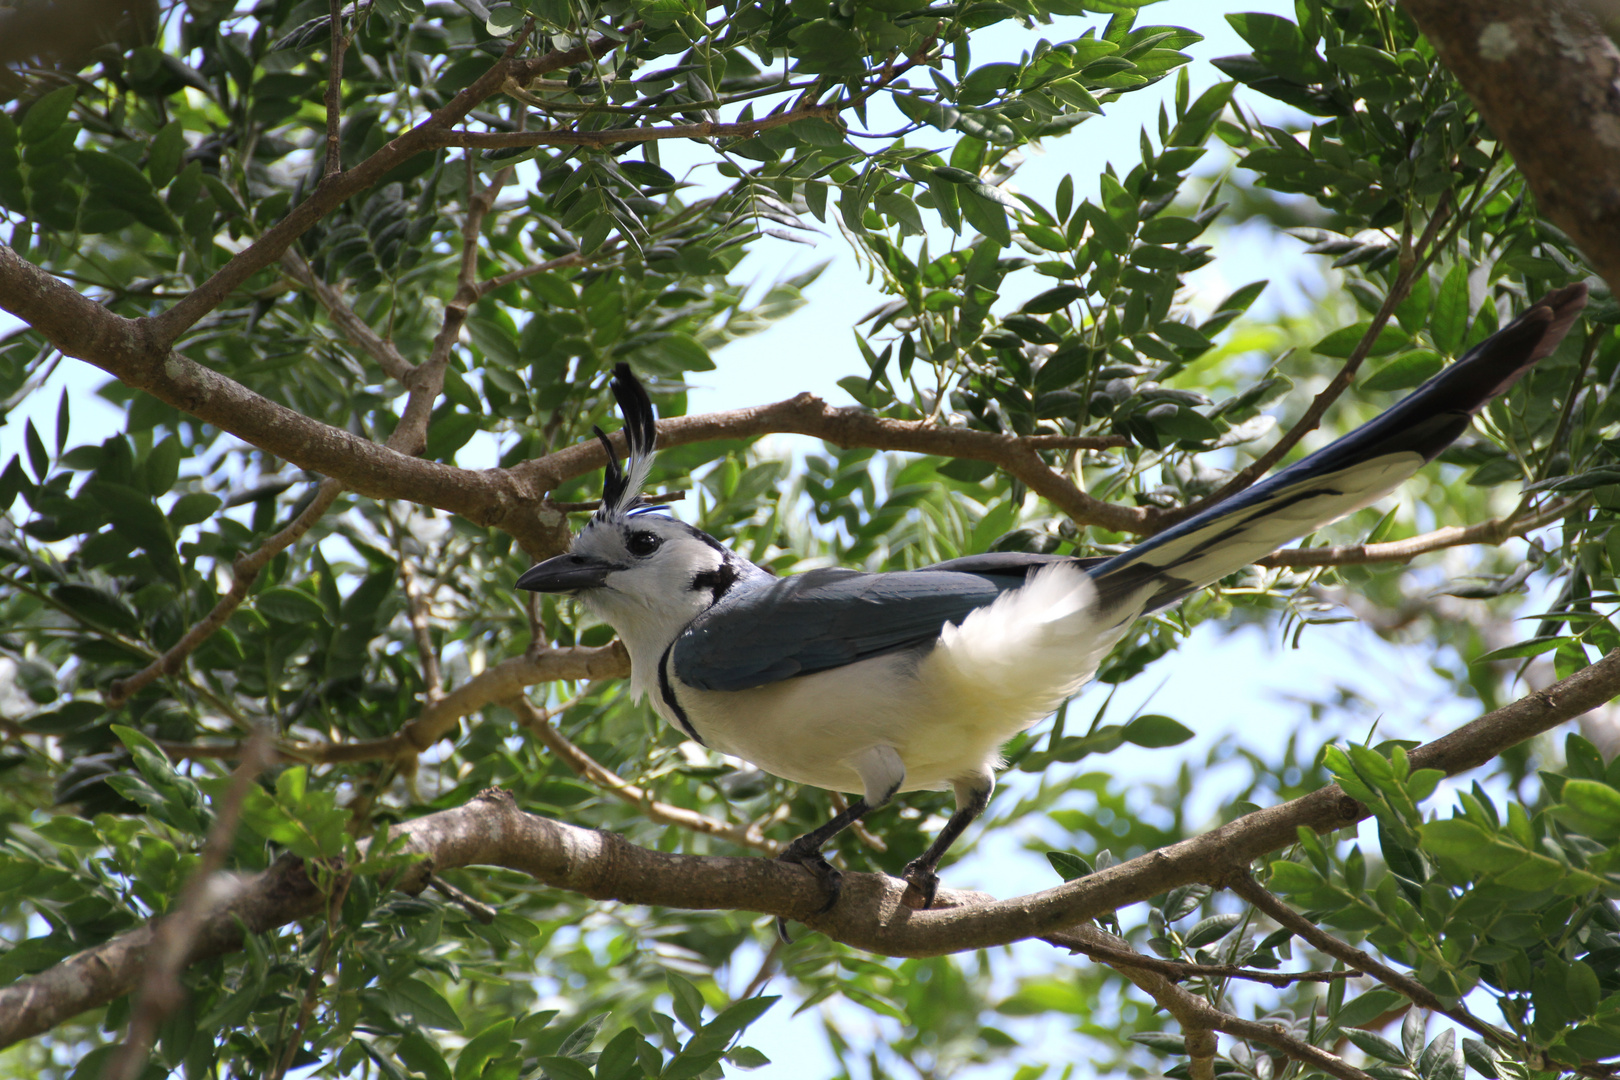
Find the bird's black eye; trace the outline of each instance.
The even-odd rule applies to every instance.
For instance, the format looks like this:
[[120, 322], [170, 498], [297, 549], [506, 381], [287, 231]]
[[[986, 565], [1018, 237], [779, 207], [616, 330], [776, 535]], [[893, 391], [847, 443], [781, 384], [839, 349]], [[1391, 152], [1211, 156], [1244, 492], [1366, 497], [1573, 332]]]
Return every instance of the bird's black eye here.
[[655, 552], [661, 544], [661, 539], [655, 534], [649, 531], [638, 531], [630, 534], [626, 540], [626, 547], [631, 554], [640, 557], [646, 557]]

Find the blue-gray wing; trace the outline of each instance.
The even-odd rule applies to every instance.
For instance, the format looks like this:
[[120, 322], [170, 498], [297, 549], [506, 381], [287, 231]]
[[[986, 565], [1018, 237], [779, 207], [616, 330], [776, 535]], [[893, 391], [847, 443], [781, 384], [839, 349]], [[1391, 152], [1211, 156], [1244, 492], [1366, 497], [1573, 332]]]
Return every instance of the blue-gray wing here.
[[883, 654], [930, 646], [947, 623], [959, 623], [967, 614], [1022, 583], [1022, 575], [991, 575], [942, 571], [912, 571], [874, 574], [827, 568], [777, 580], [762, 588], [733, 591], [692, 623], [673, 644], [671, 660], [675, 675], [686, 685], [705, 690], [736, 691], [843, 666]]

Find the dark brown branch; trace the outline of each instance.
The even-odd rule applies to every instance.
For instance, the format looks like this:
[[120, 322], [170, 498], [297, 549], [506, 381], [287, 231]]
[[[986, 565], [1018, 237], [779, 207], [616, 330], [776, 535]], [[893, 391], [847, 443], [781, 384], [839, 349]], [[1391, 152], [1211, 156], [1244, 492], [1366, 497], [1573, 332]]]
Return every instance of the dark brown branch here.
[[1483, 120], [1506, 147], [1536, 198], [1537, 211], [1570, 237], [1614, 290], [1620, 288], [1620, 140], [1614, 137], [1615, 116], [1620, 97], [1620, 53], [1581, 4], [1544, 0], [1404, 0], [1402, 6], [1434, 46], [1440, 60], [1473, 99]]
[[[630, 670], [629, 659], [621, 643], [616, 642], [600, 647], [543, 648], [499, 663], [424, 706], [421, 712], [390, 737], [350, 742], [283, 742], [276, 747], [279, 760], [325, 764], [375, 760], [404, 761], [414, 757], [454, 731], [459, 720], [485, 707], [520, 695], [525, 687], [545, 682], [593, 680], [628, 676]], [[158, 743], [171, 759], [232, 759], [242, 754], [242, 743], [216, 744]]]
[[[61, 351], [93, 363], [122, 381], [266, 451], [370, 497], [404, 499], [456, 513], [482, 525], [503, 528], [536, 557], [563, 551], [570, 539], [565, 516], [543, 500], [547, 490], [605, 464], [605, 454], [597, 442], [583, 443], [509, 469], [468, 470], [421, 460], [296, 413], [173, 351], [160, 364], [149, 363], [139, 324], [113, 314], [0, 245], [0, 304], [46, 335]], [[852, 409], [834, 409], [810, 394], [771, 405], [661, 421], [660, 440], [666, 447], [719, 438], [747, 438], [779, 431], [810, 435], [844, 446], [862, 446], [982, 460], [1001, 466], [1080, 524], [1139, 534], [1154, 531], [1170, 517], [1164, 510], [1118, 506], [1094, 498], [1044, 464], [1035, 446], [1016, 436], [887, 419]], [[413, 377], [435, 396], [444, 372], [428, 370]], [[1113, 438], [1072, 439], [1077, 449], [1118, 446]]]
[[392, 343], [378, 335], [344, 300], [341, 291], [317, 277], [301, 255], [290, 249], [281, 257], [281, 266], [294, 281], [311, 292], [326, 311], [332, 322], [359, 348], [374, 359], [387, 375], [403, 383], [408, 382], [415, 366], [401, 355]]
[[1130, 966], [1156, 972], [1177, 981], [1198, 978], [1246, 980], [1276, 987], [1285, 987], [1304, 982], [1331, 982], [1356, 977], [1358, 973], [1341, 971], [1269, 972], [1232, 965], [1208, 965], [1174, 961], [1148, 956], [1132, 950], [1093, 944], [1075, 944], [1070, 947], [1092, 959], [1114, 966]]
[[[1300, 826], [1324, 832], [1355, 823], [1367, 815], [1362, 805], [1333, 785], [1288, 803], [1248, 814], [1220, 828], [1048, 890], [1020, 898], [917, 911], [904, 904], [905, 884], [883, 875], [845, 872], [841, 901], [831, 912], [817, 913], [824, 896], [818, 883], [802, 869], [770, 859], [672, 855], [643, 849], [611, 834], [582, 829], [520, 812], [505, 793], [487, 793], [466, 806], [399, 825], [407, 851], [429, 857], [395, 884], [408, 891], [423, 888], [429, 873], [476, 864], [504, 866], [592, 898], [680, 908], [746, 910], [798, 920], [846, 944], [883, 956], [920, 957], [986, 948], [1034, 937], [1058, 940], [1084, 921], [1188, 883], [1227, 885], [1255, 859], [1295, 843]], [[107, 1003], [132, 989], [153, 940], [150, 924], [81, 953], [0, 991], [0, 1048], [49, 1029], [72, 1015]], [[1412, 769], [1437, 768], [1451, 776], [1486, 763], [1503, 750], [1610, 701], [1620, 692], [1620, 649], [1543, 692], [1531, 694], [1410, 752]], [[259, 933], [320, 910], [321, 897], [298, 867], [284, 862], [250, 879], [203, 918], [189, 957], [191, 962], [240, 948], [242, 926]], [[1219, 1022], [1191, 1024], [1276, 1044], [1285, 1031], [1211, 1011]]]
[[[791, 433], [813, 436], [843, 447], [857, 446], [986, 461], [1004, 468], [1082, 525], [1097, 525], [1114, 531], [1134, 533], [1151, 532], [1169, 517], [1163, 510], [1114, 505], [1092, 497], [1042, 462], [1033, 439], [1065, 439], [1065, 449], [1108, 449], [1122, 444], [1116, 437], [1019, 436], [879, 417], [855, 408], [835, 409], [811, 394], [802, 395], [766, 406], [661, 420], [658, 425], [659, 445], [675, 446], [721, 438], [748, 438], [771, 433]], [[607, 460], [603, 448], [594, 442], [580, 443], [511, 469], [512, 477], [524, 485], [550, 490], [565, 480], [602, 467]], [[611, 435], [617, 453], [624, 454], [622, 435]]]

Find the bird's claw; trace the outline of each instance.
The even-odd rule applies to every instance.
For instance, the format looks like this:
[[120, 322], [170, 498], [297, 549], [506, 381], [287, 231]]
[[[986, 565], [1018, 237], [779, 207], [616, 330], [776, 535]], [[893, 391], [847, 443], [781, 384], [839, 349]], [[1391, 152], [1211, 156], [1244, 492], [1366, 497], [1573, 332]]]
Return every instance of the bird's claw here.
[[933, 869], [913, 862], [904, 869], [902, 876], [908, 886], [902, 897], [902, 903], [915, 910], [926, 910], [932, 906], [939, 886], [939, 877]]
[[778, 860], [802, 866], [814, 875], [822, 886], [827, 897], [826, 901], [814, 914], [823, 914], [832, 909], [841, 894], [842, 874], [827, 861], [825, 857], [818, 852], [795, 851], [791, 846], [778, 856]]
[[[821, 884], [827, 899], [813, 914], [820, 915], [832, 910], [841, 895], [842, 874], [828, 862], [820, 852], [799, 850], [791, 846], [777, 856], [777, 860], [805, 867]], [[777, 917], [777, 930], [779, 938], [786, 944], [791, 944], [792, 940], [787, 931], [785, 918]]]

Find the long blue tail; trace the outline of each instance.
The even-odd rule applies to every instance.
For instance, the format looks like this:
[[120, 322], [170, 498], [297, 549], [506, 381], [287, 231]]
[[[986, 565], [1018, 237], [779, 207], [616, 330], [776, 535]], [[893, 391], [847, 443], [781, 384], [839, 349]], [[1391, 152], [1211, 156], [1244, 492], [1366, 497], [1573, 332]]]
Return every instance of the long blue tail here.
[[1531, 366], [1554, 351], [1587, 303], [1586, 285], [1574, 284], [1552, 293], [1377, 418], [1284, 470], [1091, 569], [1103, 602], [1140, 612], [1161, 609], [1249, 564], [1293, 540], [1373, 502], [1390, 492], [1459, 437], [1486, 403], [1512, 386]]

